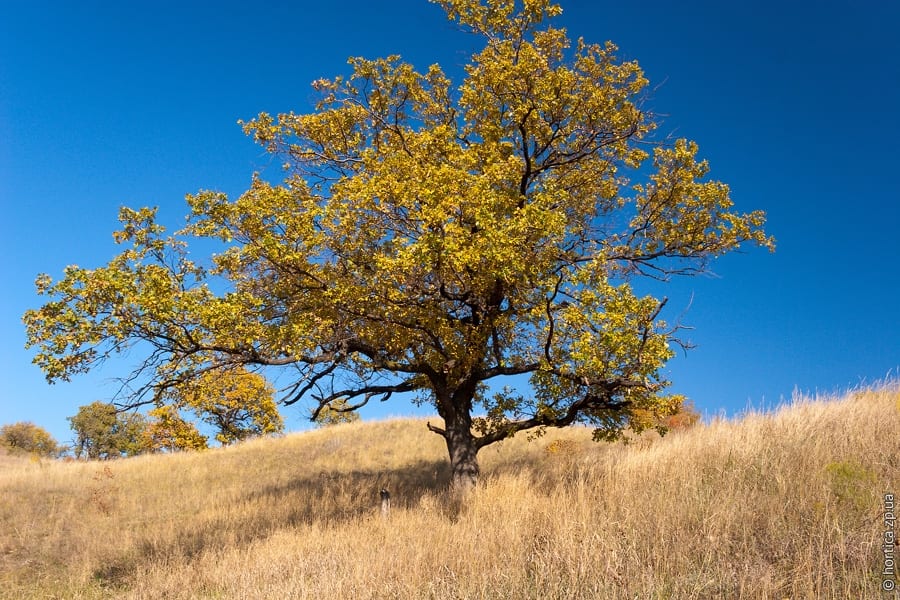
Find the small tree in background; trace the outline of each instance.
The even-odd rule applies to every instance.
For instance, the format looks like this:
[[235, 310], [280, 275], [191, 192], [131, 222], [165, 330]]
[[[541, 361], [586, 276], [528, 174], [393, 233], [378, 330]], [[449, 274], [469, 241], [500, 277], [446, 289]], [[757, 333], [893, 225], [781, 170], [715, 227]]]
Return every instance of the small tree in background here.
[[150, 420], [145, 431], [146, 443], [150, 451], [156, 452], [165, 451], [200, 450], [208, 448], [208, 438], [200, 433], [194, 424], [185, 420], [174, 406], [168, 405], [163, 405], [149, 411], [148, 415]]
[[80, 407], [76, 415], [68, 419], [76, 436], [74, 451], [77, 457], [85, 456], [89, 459], [106, 459], [137, 455], [147, 450], [145, 431], [147, 425], [145, 417], [138, 413], [119, 413], [114, 405], [98, 401]]
[[320, 426], [327, 426], [339, 424], [356, 422], [360, 420], [360, 416], [358, 412], [344, 400], [338, 400], [318, 411], [318, 415], [313, 420]]
[[31, 454], [46, 457], [54, 457], [59, 453], [60, 449], [55, 439], [44, 429], [30, 422], [20, 422], [0, 427], [0, 446], [4, 447], [12, 454]]
[[283, 420], [278, 411], [274, 396], [274, 390], [262, 375], [248, 371], [241, 366], [224, 371], [211, 371], [167, 391], [163, 401], [177, 409], [183, 408], [192, 412], [202, 421], [216, 429], [216, 440], [225, 445], [257, 436], [281, 433], [284, 427]]

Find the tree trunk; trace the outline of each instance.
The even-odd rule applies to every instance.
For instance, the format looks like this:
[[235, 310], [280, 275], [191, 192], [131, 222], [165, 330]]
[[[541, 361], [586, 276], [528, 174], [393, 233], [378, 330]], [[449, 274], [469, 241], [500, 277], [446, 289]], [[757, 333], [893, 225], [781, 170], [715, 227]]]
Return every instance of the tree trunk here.
[[477, 483], [479, 472], [479, 468], [477, 460], [478, 447], [475, 437], [472, 433], [472, 421], [470, 413], [471, 399], [463, 398], [461, 402], [459, 396], [449, 394], [439, 395], [439, 400], [437, 404], [438, 412], [444, 421], [444, 429], [428, 426], [433, 431], [443, 436], [447, 446], [451, 469], [451, 486], [456, 491], [465, 491], [474, 487]]
[[473, 488], [477, 483], [479, 472], [477, 457], [479, 448], [476, 437], [472, 434], [472, 424], [471, 409], [477, 381], [473, 379], [468, 384], [449, 391], [443, 382], [434, 389], [438, 413], [444, 421], [444, 429], [430, 426], [428, 428], [444, 437], [448, 451], [451, 469], [451, 487], [456, 492], [465, 492]]
[[454, 491], [463, 492], [467, 491], [474, 487], [477, 483], [479, 472], [477, 457], [478, 448], [467, 419], [456, 419], [464, 423], [447, 423], [445, 437], [450, 459], [451, 469], [451, 484]]

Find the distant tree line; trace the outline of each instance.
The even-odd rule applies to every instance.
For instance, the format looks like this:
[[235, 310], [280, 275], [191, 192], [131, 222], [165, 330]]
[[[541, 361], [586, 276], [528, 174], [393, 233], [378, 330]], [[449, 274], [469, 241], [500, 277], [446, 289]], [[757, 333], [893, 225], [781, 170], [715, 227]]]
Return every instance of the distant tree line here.
[[[283, 432], [283, 423], [272, 397], [272, 390], [261, 376], [244, 373], [235, 375], [235, 380], [209, 380], [204, 394], [197, 390], [171, 395], [173, 403], [158, 406], [145, 414], [118, 411], [113, 404], [97, 401], [80, 407], [76, 415], [68, 418], [75, 436], [73, 447], [61, 445], [44, 429], [30, 422], [21, 422], [0, 426], [0, 448], [10, 454], [54, 458], [72, 452], [78, 459], [103, 460], [158, 452], [197, 451], [209, 448], [209, 440], [182, 411], [187, 410], [216, 430], [215, 440], [224, 445], [258, 436]], [[651, 424], [652, 415], [645, 415], [648, 420], [646, 427], [656, 427], [662, 431], [688, 429], [700, 422], [701, 416], [691, 403], [685, 403], [679, 412]], [[359, 421], [360, 416], [346, 403], [337, 402], [326, 410], [321, 411], [316, 420], [319, 427]]]
[[201, 450], [209, 448], [209, 438], [198, 430], [195, 420], [207, 424], [214, 430], [215, 440], [224, 446], [257, 436], [282, 433], [284, 425], [273, 397], [274, 391], [262, 375], [238, 368], [224, 374], [219, 373], [193, 380], [188, 384], [171, 388], [163, 399], [146, 414], [118, 411], [114, 405], [98, 401], [81, 407], [76, 415], [69, 419], [76, 438], [73, 450], [76, 456], [91, 459], [105, 459], [154, 452]]
[[194, 380], [188, 385], [172, 388], [161, 402], [145, 414], [131, 411], [121, 411], [111, 403], [97, 401], [81, 406], [76, 414], [68, 419], [75, 437], [71, 448], [59, 445], [47, 431], [27, 421], [0, 427], [0, 446], [12, 454], [27, 454], [45, 457], [54, 457], [70, 451], [78, 458], [102, 460], [155, 452], [202, 450], [209, 447], [209, 438], [198, 430], [195, 420], [208, 425], [214, 432], [215, 441], [224, 445], [259, 436], [282, 433], [285, 425], [274, 400], [274, 391], [262, 375], [239, 368], [225, 374], [219, 373]]

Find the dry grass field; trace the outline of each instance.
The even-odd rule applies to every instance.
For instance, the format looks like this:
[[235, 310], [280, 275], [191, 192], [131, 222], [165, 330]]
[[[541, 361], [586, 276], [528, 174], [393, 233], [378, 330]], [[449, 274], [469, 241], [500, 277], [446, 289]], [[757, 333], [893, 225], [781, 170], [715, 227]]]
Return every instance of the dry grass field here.
[[[371, 598], [549, 599], [566, 598], [881, 598], [883, 499], [885, 492], [900, 493], [900, 387], [895, 383], [825, 401], [799, 400], [773, 414], [750, 414], [736, 421], [718, 421], [666, 436], [644, 435], [628, 444], [594, 444], [587, 429], [556, 430], [530, 443], [524, 435], [481, 451], [482, 483], [463, 503], [444, 493], [448, 472], [442, 440], [427, 431], [423, 421], [403, 420], [345, 425], [199, 453], [141, 457], [105, 463], [40, 461], [0, 455], [0, 598], [329, 598], [361, 600]], [[380, 516], [378, 492], [383, 485], [391, 489], [393, 506], [388, 519]]]

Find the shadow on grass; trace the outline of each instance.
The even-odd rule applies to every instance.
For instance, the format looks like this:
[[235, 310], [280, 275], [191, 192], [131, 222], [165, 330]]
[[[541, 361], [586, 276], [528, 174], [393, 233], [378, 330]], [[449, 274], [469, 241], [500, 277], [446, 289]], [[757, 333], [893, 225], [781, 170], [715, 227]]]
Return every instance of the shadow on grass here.
[[103, 586], [114, 589], [128, 586], [142, 566], [194, 559], [209, 550], [245, 546], [269, 536], [277, 530], [316, 523], [329, 525], [377, 514], [380, 509], [380, 490], [385, 487], [390, 491], [392, 508], [409, 508], [417, 506], [423, 495], [438, 493], [447, 489], [450, 478], [449, 463], [442, 461], [422, 461], [394, 470], [358, 470], [338, 472], [322, 472], [313, 476], [299, 477], [284, 483], [247, 491], [226, 502], [222, 510], [214, 517], [187, 523], [175, 529], [170, 537], [161, 539], [158, 533], [139, 542], [131, 553], [106, 562], [92, 574]]
[[387, 471], [357, 470], [338, 472], [321, 472], [317, 476], [298, 478], [284, 484], [269, 486], [249, 493], [246, 499], [251, 502], [290, 502], [293, 508], [289, 525], [307, 524], [313, 522], [334, 522], [356, 517], [377, 509], [380, 504], [380, 490], [385, 487], [390, 491], [393, 506], [406, 508], [417, 505], [423, 495], [438, 492], [447, 488], [450, 478], [450, 471], [448, 461], [421, 461], [400, 469]]

